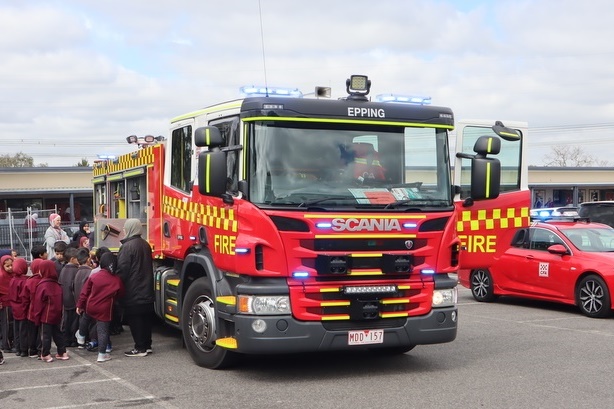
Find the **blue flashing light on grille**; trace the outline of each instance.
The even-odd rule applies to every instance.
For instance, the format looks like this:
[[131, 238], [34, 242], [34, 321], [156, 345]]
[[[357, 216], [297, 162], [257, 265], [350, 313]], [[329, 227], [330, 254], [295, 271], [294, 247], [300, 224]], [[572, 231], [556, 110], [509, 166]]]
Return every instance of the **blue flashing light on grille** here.
[[435, 270], [433, 269], [422, 269], [421, 272], [422, 274], [429, 275], [435, 274]]
[[292, 273], [292, 277], [295, 278], [308, 278], [309, 276], [309, 272], [301, 271], [296, 271]]
[[240, 88], [241, 94], [246, 97], [266, 97], [270, 96], [285, 97], [302, 98], [303, 96], [302, 92], [297, 88], [284, 88], [276, 87], [254, 86], [244, 86]]
[[246, 254], [250, 253], [250, 249], [248, 248], [235, 248], [235, 253], [238, 254]]
[[412, 229], [417, 227], [417, 223], [413, 222], [408, 222], [403, 224], [403, 227], [408, 229]]
[[329, 229], [332, 227], [332, 223], [328, 222], [318, 222], [317, 224], [316, 222], [316, 227], [320, 229]]
[[414, 96], [410, 96], [393, 94], [380, 94], [375, 97], [375, 101], [379, 102], [400, 103], [410, 104], [427, 105], [431, 105], [431, 97]]

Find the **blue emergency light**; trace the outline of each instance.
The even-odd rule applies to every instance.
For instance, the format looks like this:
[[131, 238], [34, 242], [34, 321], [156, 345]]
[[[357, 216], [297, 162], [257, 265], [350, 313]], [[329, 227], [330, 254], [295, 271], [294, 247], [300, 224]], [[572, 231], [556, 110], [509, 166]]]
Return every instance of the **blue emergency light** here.
[[431, 105], [431, 97], [413, 96], [402, 95], [392, 94], [380, 94], [375, 97], [375, 101], [379, 102], [398, 103], [412, 104], [425, 105]]
[[271, 96], [282, 97], [303, 98], [303, 93], [297, 88], [285, 88], [277, 87], [255, 86], [244, 86], [240, 88], [241, 95], [245, 97], [267, 97]]

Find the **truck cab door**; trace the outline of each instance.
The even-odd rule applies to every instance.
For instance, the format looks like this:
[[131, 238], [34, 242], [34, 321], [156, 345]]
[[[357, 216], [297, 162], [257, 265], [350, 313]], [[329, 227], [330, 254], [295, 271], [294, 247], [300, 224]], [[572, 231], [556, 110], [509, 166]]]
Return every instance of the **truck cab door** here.
[[[504, 126], [514, 131], [513, 137], [498, 133], [495, 125], [503, 123], [494, 121], [472, 120], [458, 122], [456, 129], [456, 151], [462, 153], [455, 158], [454, 173], [454, 183], [458, 193], [455, 198], [457, 221], [457, 230], [463, 251], [460, 258], [460, 269], [487, 268], [491, 265], [493, 258], [501, 255], [510, 245], [513, 235], [518, 228], [527, 226], [529, 222], [530, 192], [528, 188], [528, 168], [526, 164], [524, 152], [524, 140], [527, 134], [527, 123], [506, 121]], [[495, 156], [500, 164], [500, 194], [494, 198], [474, 201], [470, 199], [472, 171], [468, 152], [472, 152], [478, 139], [485, 136], [500, 139], [500, 150]]]

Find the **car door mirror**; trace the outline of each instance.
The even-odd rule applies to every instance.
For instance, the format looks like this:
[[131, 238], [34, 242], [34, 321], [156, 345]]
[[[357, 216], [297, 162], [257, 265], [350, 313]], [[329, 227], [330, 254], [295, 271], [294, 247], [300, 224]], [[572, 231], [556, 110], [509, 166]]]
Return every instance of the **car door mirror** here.
[[569, 254], [568, 250], [564, 245], [560, 244], [555, 244], [548, 247], [547, 250], [549, 253], [562, 255]]

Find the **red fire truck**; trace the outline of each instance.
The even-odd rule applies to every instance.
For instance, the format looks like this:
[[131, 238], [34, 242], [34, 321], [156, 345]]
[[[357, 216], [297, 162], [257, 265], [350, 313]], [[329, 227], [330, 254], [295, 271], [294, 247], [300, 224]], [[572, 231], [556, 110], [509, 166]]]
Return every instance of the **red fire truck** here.
[[[471, 228], [484, 211], [496, 219], [493, 208], [510, 208], [519, 204], [505, 199], [506, 193], [520, 190], [522, 130], [475, 122], [457, 130], [457, 147], [463, 151], [457, 159], [458, 182], [451, 181], [450, 133], [455, 127], [451, 109], [427, 105], [425, 100], [386, 94], [369, 100], [370, 82], [366, 76], [353, 76], [346, 81], [347, 96], [338, 100], [302, 97], [298, 90], [252, 87], [243, 89], [246, 97], [179, 116], [172, 121], [169, 137], [128, 137], [137, 147], [132, 153], [94, 164], [95, 207], [107, 217], [97, 221], [98, 243], [118, 251], [123, 224], [127, 218], [140, 218], [153, 252], [157, 314], [168, 324], [181, 329], [187, 349], [198, 366], [224, 368], [240, 355], [357, 349], [404, 353], [419, 345], [454, 341], [457, 331], [457, 278], [462, 245], [473, 255], [482, 247], [489, 249], [489, 237], [481, 237]], [[501, 148], [501, 157], [516, 159], [502, 162], [496, 158]]]

